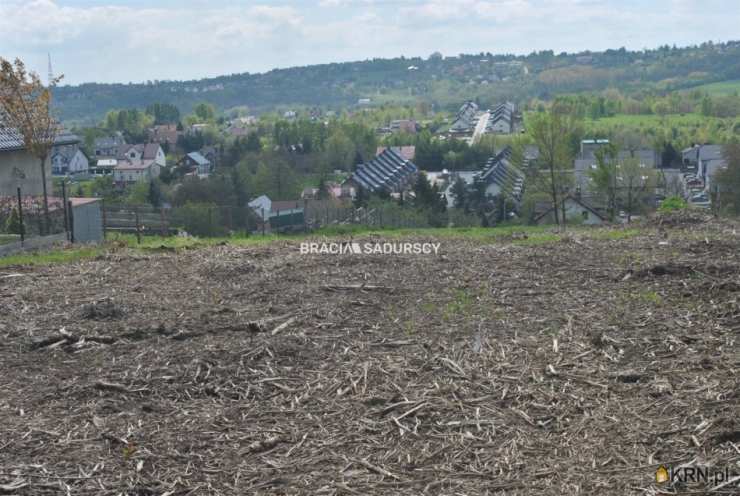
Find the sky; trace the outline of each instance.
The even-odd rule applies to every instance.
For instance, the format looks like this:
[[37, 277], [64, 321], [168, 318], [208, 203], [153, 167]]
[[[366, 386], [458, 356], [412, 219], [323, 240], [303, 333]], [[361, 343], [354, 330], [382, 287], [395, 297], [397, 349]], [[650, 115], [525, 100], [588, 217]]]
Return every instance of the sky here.
[[274, 68], [402, 56], [427, 56], [437, 50], [445, 55], [483, 52], [525, 54], [534, 50], [577, 51], [625, 47], [629, 49], [653, 48], [665, 44], [683, 46], [711, 40], [716, 42], [740, 39], [740, 0], [281, 0], [100, 0], [0, 0], [0, 57], [11, 59], [18, 57], [46, 79], [48, 53], [55, 73], [64, 75], [63, 85], [87, 82], [140, 82], [150, 80], [187, 80], [243, 72], [263, 72]]

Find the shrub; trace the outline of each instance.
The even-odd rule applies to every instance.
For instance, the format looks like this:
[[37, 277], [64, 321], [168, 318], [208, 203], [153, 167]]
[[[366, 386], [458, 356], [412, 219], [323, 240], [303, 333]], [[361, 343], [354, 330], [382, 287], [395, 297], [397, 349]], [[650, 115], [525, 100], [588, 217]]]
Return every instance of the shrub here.
[[184, 206], [174, 209], [173, 214], [176, 223], [191, 235], [202, 237], [215, 237], [226, 235], [226, 230], [221, 221], [220, 209], [215, 204], [209, 203], [192, 203], [188, 202]]
[[658, 210], [663, 213], [670, 212], [683, 209], [687, 207], [688, 205], [685, 200], [678, 196], [671, 196], [663, 200]]
[[12, 209], [6, 221], [5, 226], [5, 231], [9, 234], [21, 234], [21, 229], [20, 218], [17, 209]]

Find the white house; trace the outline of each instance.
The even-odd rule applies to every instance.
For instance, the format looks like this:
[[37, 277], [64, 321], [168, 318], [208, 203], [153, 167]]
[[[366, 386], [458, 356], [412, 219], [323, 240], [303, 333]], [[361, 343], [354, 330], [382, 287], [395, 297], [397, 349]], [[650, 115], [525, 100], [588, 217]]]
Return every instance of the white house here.
[[118, 160], [114, 158], [106, 158], [97, 160], [94, 166], [90, 168], [90, 174], [97, 176], [102, 176], [111, 174], [118, 163]]
[[151, 181], [159, 176], [161, 169], [160, 165], [153, 161], [149, 160], [137, 162], [122, 161], [118, 163], [113, 170], [113, 178], [115, 183], [119, 186], [123, 186], [142, 181]]
[[163, 151], [161, 147], [158, 143], [148, 143], [150, 144], [124, 145], [119, 147], [113, 172], [113, 179], [116, 184], [121, 187], [141, 181], [150, 181], [158, 177], [162, 168], [166, 163], [166, 159]]
[[54, 146], [51, 156], [52, 174], [61, 176], [82, 174], [86, 174], [89, 169], [89, 163], [88, 159], [85, 155], [79, 148], [77, 144], [67, 144], [69, 145]]

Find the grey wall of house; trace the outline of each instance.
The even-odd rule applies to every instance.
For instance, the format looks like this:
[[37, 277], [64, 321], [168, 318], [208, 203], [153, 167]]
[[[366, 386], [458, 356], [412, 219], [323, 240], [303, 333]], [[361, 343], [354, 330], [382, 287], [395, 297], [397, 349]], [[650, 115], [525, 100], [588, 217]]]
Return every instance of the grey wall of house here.
[[93, 202], [73, 207], [74, 219], [73, 217], [74, 241], [78, 243], [102, 242], [103, 238], [103, 233], [101, 203], [100, 201]]
[[[15, 196], [17, 193], [17, 189], [20, 185], [23, 196], [41, 196], [43, 193], [43, 187], [41, 177], [41, 172], [38, 159], [25, 151], [20, 151], [0, 152], [0, 197], [5, 196]], [[52, 188], [51, 159], [47, 157], [46, 165], [47, 192], [51, 196]], [[26, 178], [19, 178], [19, 172]]]

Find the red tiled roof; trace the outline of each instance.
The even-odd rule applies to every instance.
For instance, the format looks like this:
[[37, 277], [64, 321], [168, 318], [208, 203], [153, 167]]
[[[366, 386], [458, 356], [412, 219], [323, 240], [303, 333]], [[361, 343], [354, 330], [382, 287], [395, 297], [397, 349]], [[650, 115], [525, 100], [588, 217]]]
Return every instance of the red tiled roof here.
[[119, 164], [115, 166], [114, 170], [142, 170], [147, 169], [154, 164], [154, 160], [143, 160], [140, 162], [134, 163], [127, 161], [123, 161], [119, 162]]

